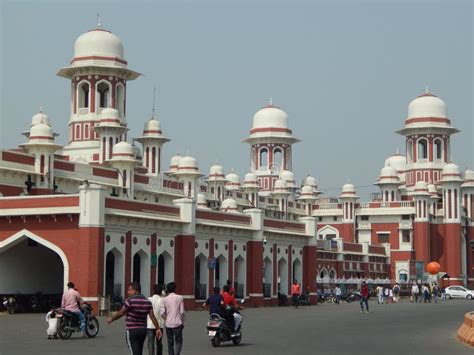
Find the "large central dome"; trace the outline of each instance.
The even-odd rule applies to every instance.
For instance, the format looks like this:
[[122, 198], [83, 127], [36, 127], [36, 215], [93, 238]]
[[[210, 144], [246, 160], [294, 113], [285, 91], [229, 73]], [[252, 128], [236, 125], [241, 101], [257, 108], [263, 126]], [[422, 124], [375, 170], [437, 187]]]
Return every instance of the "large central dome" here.
[[288, 129], [288, 116], [286, 112], [279, 108], [272, 105], [270, 105], [263, 108], [256, 112], [253, 118], [253, 125], [252, 129], [271, 128], [281, 128]]
[[75, 43], [74, 50], [74, 58], [82, 57], [99, 56], [118, 58], [124, 60], [124, 53], [123, 44], [120, 38], [109, 31], [99, 28], [87, 32], [78, 37]]

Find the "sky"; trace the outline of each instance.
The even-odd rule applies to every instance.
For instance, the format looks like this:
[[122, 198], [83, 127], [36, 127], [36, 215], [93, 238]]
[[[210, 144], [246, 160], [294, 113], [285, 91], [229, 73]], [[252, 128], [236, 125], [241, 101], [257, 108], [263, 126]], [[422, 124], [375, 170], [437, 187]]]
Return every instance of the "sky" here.
[[55, 75], [59, 68], [67, 66], [73, 55], [74, 42], [78, 36], [96, 26], [96, 14], [100, 13], [102, 26], [122, 38], [128, 67], [145, 75], [127, 85], [127, 120], [130, 128], [129, 137], [138, 137], [151, 114], [153, 103], [153, 87], [157, 87], [156, 113], [165, 135], [172, 140], [163, 149], [163, 169], [167, 170], [170, 158], [178, 152], [196, 157], [201, 172], [207, 174], [211, 165], [218, 160], [228, 174], [232, 168], [242, 178], [250, 169], [249, 146], [241, 141], [249, 135], [254, 114], [272, 98], [273, 104], [288, 112], [290, 130], [303, 141], [293, 146], [293, 170], [299, 182], [309, 173], [317, 178], [321, 190], [328, 196], [339, 196], [341, 186], [350, 179], [363, 199], [379, 189], [374, 185], [386, 158], [398, 150], [405, 154], [405, 140], [394, 132], [403, 127], [409, 102], [424, 92], [427, 84], [432, 93], [446, 101], [452, 124], [462, 131], [452, 137], [452, 158], [463, 170], [467, 166], [474, 168], [473, 67], [473, 1], [439, 1], [434, 0], [394, 1], [178, 1], [1, 1], [0, 104], [0, 149], [13, 148], [24, 142], [25, 138], [19, 134], [28, 129], [33, 115], [42, 107], [49, 116], [55, 131], [62, 135], [56, 140], [63, 145], [67, 140], [67, 124], [70, 114], [70, 82]]

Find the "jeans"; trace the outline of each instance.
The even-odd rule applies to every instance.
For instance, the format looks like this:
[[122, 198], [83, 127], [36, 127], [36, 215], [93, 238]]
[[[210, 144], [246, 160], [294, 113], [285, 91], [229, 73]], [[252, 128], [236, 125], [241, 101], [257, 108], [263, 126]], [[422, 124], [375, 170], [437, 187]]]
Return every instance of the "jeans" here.
[[[162, 355], [162, 348], [163, 350], [162, 341], [163, 337], [162, 336], [159, 340], [156, 336], [156, 329], [147, 329], [147, 341], [148, 351], [149, 355]], [[163, 329], [160, 330], [163, 332]], [[156, 349], [156, 354], [155, 351], [155, 347]]]
[[298, 307], [299, 299], [299, 295], [297, 294], [292, 294], [292, 302], [294, 307], [296, 308]]
[[363, 305], [365, 302], [366, 308], [367, 313], [369, 310], [368, 301], [366, 297], [362, 297], [360, 301], [361, 310], [365, 310], [364, 309]]
[[336, 295], [336, 304], [339, 304], [340, 303], [341, 295]]
[[183, 343], [183, 339], [182, 332], [184, 328], [182, 324], [181, 326], [174, 328], [170, 328], [166, 327], [167, 340], [168, 346], [168, 354], [171, 355], [179, 355], [181, 352], [182, 345]]
[[147, 329], [145, 328], [137, 328], [135, 329], [127, 329], [126, 334], [126, 340], [131, 354], [136, 355], [142, 355], [143, 353], [143, 348], [144, 344], [147, 334]]
[[80, 330], [81, 332], [85, 332], [86, 328], [85, 316], [84, 315], [81, 311], [73, 313], [79, 318], [80, 324]]

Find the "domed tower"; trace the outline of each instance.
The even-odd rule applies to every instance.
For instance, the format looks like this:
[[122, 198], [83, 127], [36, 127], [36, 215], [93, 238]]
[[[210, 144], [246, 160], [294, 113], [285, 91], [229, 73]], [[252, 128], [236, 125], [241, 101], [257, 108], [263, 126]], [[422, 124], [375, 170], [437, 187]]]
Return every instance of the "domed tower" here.
[[48, 116], [42, 112], [39, 113], [34, 115], [32, 119], [32, 123], [29, 132], [25, 132], [24, 135], [28, 138], [28, 142], [21, 145], [28, 153], [34, 155], [35, 159], [35, 189], [54, 190], [54, 153], [62, 147], [53, 141], [58, 134], [53, 132]]
[[243, 141], [251, 145], [251, 165], [250, 169], [257, 177], [260, 188], [261, 195], [269, 195], [273, 188], [275, 182], [279, 177], [280, 170], [292, 170], [292, 145], [300, 141], [293, 136], [291, 129], [288, 128], [288, 117], [286, 112], [271, 104], [257, 111], [253, 118], [253, 125], [248, 138]]
[[152, 116], [150, 120], [145, 124], [142, 137], [135, 139], [140, 142], [143, 146], [143, 153], [144, 157], [143, 161], [143, 165], [147, 170], [147, 174], [156, 176], [161, 173], [161, 153], [163, 144], [171, 140], [166, 138], [163, 134], [161, 129], [160, 122]]
[[118, 176], [119, 184], [122, 188], [120, 195], [126, 195], [126, 197], [133, 200], [134, 196], [134, 173], [135, 167], [139, 165], [139, 161], [135, 160], [135, 152], [133, 146], [129, 143], [125, 141], [121, 141], [113, 146], [112, 156], [109, 162], [112, 167], [116, 169]]
[[72, 161], [95, 162], [100, 162], [100, 136], [93, 128], [99, 124], [102, 111], [106, 108], [110, 107], [118, 110], [120, 119], [120, 125], [126, 128], [126, 91], [127, 81], [136, 79], [140, 74], [127, 68], [127, 62], [124, 57], [124, 51], [122, 42], [119, 37], [101, 27], [100, 22], [96, 28], [85, 33], [77, 38], [74, 48], [74, 55], [69, 66], [59, 70], [57, 75], [71, 80], [71, 114], [69, 122], [69, 142], [61, 153]]
[[94, 130], [98, 135], [100, 142], [99, 164], [112, 159], [113, 146], [125, 139], [125, 136], [128, 129], [121, 124], [120, 115], [118, 109], [106, 108], [102, 112], [99, 122], [94, 128]]
[[354, 242], [355, 236], [355, 205], [358, 198], [360, 198], [356, 194], [355, 186], [349, 182], [348, 182], [342, 186], [341, 196], [340, 194], [339, 198], [342, 202], [343, 212], [343, 216], [342, 220], [343, 226], [343, 234], [342, 238], [347, 242]]
[[224, 192], [224, 188], [226, 181], [223, 168], [220, 164], [216, 163], [210, 169], [207, 181], [209, 191], [213, 196], [215, 201], [223, 201], [225, 193]]
[[383, 202], [387, 202], [396, 201], [400, 200], [398, 188], [401, 184], [398, 177], [397, 170], [393, 167], [389, 165], [382, 168], [378, 182], [374, 184], [380, 187]]
[[194, 200], [196, 196], [197, 184], [198, 179], [204, 175], [199, 172], [198, 164], [196, 159], [190, 156], [183, 156], [179, 161], [177, 169], [173, 174], [183, 185], [183, 190], [185, 195]]
[[451, 125], [451, 121], [448, 119], [446, 102], [427, 91], [423, 95], [419, 96], [410, 103], [408, 109], [408, 117], [405, 121], [405, 127], [396, 132], [406, 137], [406, 157], [407, 161], [406, 178], [406, 185], [411, 191], [417, 181], [424, 181], [428, 183], [437, 183], [441, 178], [442, 169], [448, 162], [450, 158], [450, 136], [460, 131]]
[[258, 208], [259, 199], [258, 198], [258, 192], [259, 188], [257, 180], [257, 176], [254, 173], [250, 172], [245, 175], [243, 185], [243, 191], [246, 193], [248, 201], [251, 202], [251, 203], [254, 208]]

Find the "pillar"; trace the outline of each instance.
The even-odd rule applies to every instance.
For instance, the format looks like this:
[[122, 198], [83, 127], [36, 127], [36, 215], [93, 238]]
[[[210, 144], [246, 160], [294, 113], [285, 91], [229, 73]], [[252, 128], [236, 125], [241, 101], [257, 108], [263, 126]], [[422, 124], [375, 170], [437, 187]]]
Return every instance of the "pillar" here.
[[177, 286], [176, 292], [184, 297], [184, 304], [187, 309], [191, 309], [195, 306], [194, 302], [195, 294], [194, 266], [195, 260], [195, 235], [177, 235], [175, 238], [175, 255], [174, 259], [175, 273], [175, 282]]

